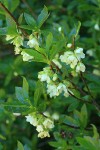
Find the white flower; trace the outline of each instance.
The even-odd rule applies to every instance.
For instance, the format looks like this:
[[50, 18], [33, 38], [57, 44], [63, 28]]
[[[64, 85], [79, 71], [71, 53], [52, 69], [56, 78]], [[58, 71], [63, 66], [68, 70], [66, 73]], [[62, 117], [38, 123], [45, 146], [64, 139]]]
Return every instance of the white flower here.
[[67, 63], [68, 60], [66, 59], [70, 56], [73, 56], [74, 53], [70, 51], [65, 52], [62, 56], [61, 54], [60, 58], [61, 62], [63, 62]]
[[88, 56], [93, 56], [93, 51], [94, 50], [91, 49], [87, 50], [86, 54], [90, 55]]
[[6, 41], [8, 41], [14, 38], [16, 36], [11, 35], [7, 35], [6, 37]]
[[38, 132], [42, 132], [43, 130], [43, 126], [41, 125], [37, 125], [37, 128], [36, 129]]
[[44, 127], [48, 129], [54, 128], [54, 122], [52, 120], [48, 119], [46, 119], [43, 123]]
[[74, 51], [75, 53], [75, 54], [79, 61], [81, 58], [85, 58], [85, 54], [83, 52], [83, 48], [78, 48]]
[[33, 125], [33, 126], [37, 126], [38, 123], [37, 118], [32, 117], [34, 116], [29, 115], [28, 116], [24, 116], [26, 117], [26, 121]]
[[85, 72], [85, 65], [83, 63], [79, 62], [76, 68], [76, 72], [81, 72], [79, 71]]
[[100, 70], [96, 69], [94, 69], [93, 71], [93, 75], [94, 74], [98, 76], [100, 76]]
[[66, 87], [63, 83], [59, 83], [58, 87], [57, 88], [57, 89], [59, 92], [60, 93], [66, 89]]
[[97, 24], [95, 24], [94, 27], [95, 30], [99, 31], [100, 29], [99, 25]]
[[58, 89], [57, 91], [57, 86], [52, 84], [47, 84], [47, 92], [50, 96], [51, 98], [54, 97], [58, 96], [59, 94]]
[[70, 65], [71, 68], [74, 68], [76, 65], [78, 61], [74, 53], [70, 51], [68, 51], [64, 53], [65, 54], [60, 56], [61, 61], [67, 63], [65, 64]]
[[39, 44], [36, 38], [34, 37], [33, 37], [32, 33], [29, 38], [29, 42], [28, 40], [27, 44], [30, 48], [34, 48], [39, 47]]
[[52, 116], [53, 119], [55, 120], [59, 120], [59, 117], [58, 113], [54, 113]]
[[71, 42], [70, 44], [69, 42], [67, 45], [68, 48], [71, 48], [72, 46]]
[[15, 47], [15, 49], [14, 50], [16, 55], [20, 53], [22, 49], [19, 47]]
[[23, 45], [23, 40], [24, 40], [22, 36], [18, 35], [20, 36], [15, 37], [13, 41], [10, 43], [14, 43], [12, 44], [15, 45], [17, 47], [21, 47], [19, 46]]
[[47, 112], [43, 112], [43, 113], [46, 117], [50, 117], [50, 113], [46, 111]]
[[58, 27], [58, 31], [61, 32], [62, 28], [60, 27]]
[[49, 133], [46, 131], [42, 131], [44, 132], [40, 132], [38, 135], [38, 137], [42, 138], [49, 137], [50, 137]]
[[20, 116], [22, 114], [20, 113], [13, 113], [14, 116]]
[[66, 62], [68, 65], [69, 63], [71, 68], [75, 68], [75, 66], [76, 66], [78, 61], [76, 57], [73, 55], [72, 55], [68, 57]]
[[34, 59], [34, 57], [29, 55], [30, 54], [25, 53], [27, 52], [22, 51], [21, 54], [23, 57], [23, 61], [29, 61], [33, 59]]
[[47, 81], [48, 84], [50, 82], [50, 78], [47, 74], [43, 74], [44, 72], [43, 71], [38, 74], [38, 79], [39, 77], [40, 81], [45, 82], [43, 81]]
[[56, 81], [58, 77], [56, 73], [53, 75], [53, 81]]

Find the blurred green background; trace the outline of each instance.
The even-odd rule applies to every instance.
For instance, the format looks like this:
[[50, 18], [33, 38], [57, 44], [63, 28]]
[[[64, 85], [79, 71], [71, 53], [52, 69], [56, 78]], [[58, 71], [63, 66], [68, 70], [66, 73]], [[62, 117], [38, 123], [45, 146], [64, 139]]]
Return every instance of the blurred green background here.
[[[32, 15], [36, 18], [45, 5], [46, 5], [50, 13], [50, 15], [45, 24], [43, 25], [42, 30], [46, 28], [46, 29], [51, 28], [58, 28], [61, 26], [64, 33], [65, 33], [66, 37], [73, 28], [74, 24], [76, 24], [80, 20], [82, 24], [80, 32], [80, 41], [79, 45], [83, 47], [86, 55], [85, 63], [87, 68], [86, 72], [87, 72], [88, 85], [91, 90], [96, 97], [97, 102], [99, 102], [100, 80], [99, 81], [100, 71], [100, 14], [100, 0], [19, 0], [1, 0], [1, 2], [6, 3], [17, 20], [22, 13], [26, 12]], [[30, 86], [30, 93], [32, 101], [33, 97], [37, 79], [37, 73], [42, 70], [44, 64], [31, 62], [23, 62], [21, 56], [16, 56], [14, 53], [14, 49], [13, 45], [9, 44], [5, 41], [5, 35], [0, 36], [0, 37], [0, 101], [12, 101], [17, 98], [15, 98], [15, 86], [22, 86], [22, 76], [25, 76]], [[53, 135], [48, 139], [44, 139], [42, 140], [37, 138], [37, 134], [34, 127], [27, 123], [24, 116], [18, 116], [20, 117], [15, 116], [11, 113], [9, 113], [0, 106], [0, 150], [13, 150], [17, 149], [17, 140], [21, 141], [25, 146], [26, 150], [52, 150], [55, 148], [50, 147], [48, 143], [49, 141], [53, 140]], [[95, 123], [99, 128], [100, 124], [99, 119], [95, 117], [95, 112], [92, 108], [88, 111], [93, 115], [90, 115], [90, 122]], [[62, 102], [62, 104], [59, 99], [59, 103], [55, 100], [51, 107], [61, 112], [60, 108], [70, 104]], [[1, 8], [0, 9], [0, 27], [6, 26], [5, 17]], [[56, 104], [58, 103], [58, 107]]]

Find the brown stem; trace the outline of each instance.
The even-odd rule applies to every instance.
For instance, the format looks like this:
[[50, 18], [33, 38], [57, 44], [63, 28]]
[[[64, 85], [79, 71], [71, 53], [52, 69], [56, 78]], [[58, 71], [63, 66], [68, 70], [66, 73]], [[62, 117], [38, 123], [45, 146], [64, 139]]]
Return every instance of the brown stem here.
[[24, 30], [19, 27], [19, 24], [16, 20], [12, 14], [5, 6], [2, 2], [0, 2], [0, 6], [12, 19], [15, 23], [18, 29], [19, 28], [20, 29], [25, 37], [29, 36], [28, 35]]
[[100, 107], [99, 106], [94, 99], [93, 95], [92, 95], [88, 86], [84, 78], [82, 73], [80, 73], [81, 78], [87, 89], [89, 94], [90, 94], [91, 98], [92, 98], [92, 102], [94, 105], [97, 111], [100, 113]]
[[73, 97], [81, 102], [91, 104], [91, 102], [89, 101], [84, 101], [83, 99], [79, 98], [71, 93], [70, 91], [67, 92]]
[[4, 5], [4, 4], [0, 2], [0, 6], [12, 19], [16, 24], [18, 27], [19, 25], [18, 23], [11, 13]]
[[[68, 92], [71, 96], [84, 103], [90, 103], [91, 105], [91, 102], [87, 101], [82, 100], [84, 99], [79, 98], [74, 95], [69, 91]], [[53, 61], [52, 64], [56, 67], [57, 71], [59, 69], [61, 74], [62, 72], [61, 71], [58, 67]], [[52, 71], [55, 73], [55, 71], [52, 66], [53, 65], [50, 66]], [[61, 81], [58, 77], [58, 81], [61, 82]]]

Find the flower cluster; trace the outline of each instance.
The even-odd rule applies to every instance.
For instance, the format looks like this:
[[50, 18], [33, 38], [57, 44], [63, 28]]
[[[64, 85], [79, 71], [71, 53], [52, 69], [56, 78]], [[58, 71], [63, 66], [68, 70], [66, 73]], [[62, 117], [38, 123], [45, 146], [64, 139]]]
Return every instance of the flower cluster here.
[[46, 67], [42, 69], [44, 70], [38, 73], [38, 77], [40, 80], [40, 81], [48, 83], [47, 84], [47, 92], [50, 96], [51, 98], [54, 97], [59, 96], [62, 92], [66, 98], [67, 97], [69, 96], [69, 91], [71, 91], [67, 88], [69, 87], [70, 87], [70, 86], [69, 82], [63, 81], [59, 83], [58, 78], [58, 74], [54, 73], [51, 69], [50, 67]]
[[50, 137], [49, 131], [53, 128], [54, 128], [54, 121], [51, 117], [50, 119], [50, 114], [49, 116], [45, 114], [47, 113], [41, 114], [40, 114], [36, 112], [35, 112], [33, 113], [32, 113], [27, 116], [26, 115], [26, 120], [28, 123], [29, 121], [31, 125], [35, 126], [37, 131], [39, 132], [38, 137], [42, 138], [49, 137]]
[[83, 48], [81, 48], [77, 47], [74, 51], [68, 51], [66, 52], [62, 55], [60, 57], [61, 62], [63, 62], [67, 64], [68, 66], [69, 64], [72, 69], [76, 68], [76, 72], [80, 72], [80, 71], [84, 72], [85, 70], [85, 66], [81, 61], [81, 59], [85, 58], [85, 54], [83, 52]]
[[[20, 54], [20, 52], [23, 57], [23, 61], [29, 61], [35, 58], [32, 56], [31, 56], [25, 52], [23, 51], [22, 50], [21, 46], [24, 46], [24, 42], [25, 42], [23, 37], [18, 33], [19, 34], [15, 36], [9, 35], [7, 35], [6, 38], [7, 41], [11, 40], [11, 42], [15, 47], [14, 52], [15, 50], [15, 54]], [[35, 49], [40, 46], [39, 45], [37, 38], [36, 40], [36, 37], [32, 36], [34, 35], [32, 33], [29, 37], [29, 41], [27, 41], [27, 46], [31, 48], [35, 48]]]

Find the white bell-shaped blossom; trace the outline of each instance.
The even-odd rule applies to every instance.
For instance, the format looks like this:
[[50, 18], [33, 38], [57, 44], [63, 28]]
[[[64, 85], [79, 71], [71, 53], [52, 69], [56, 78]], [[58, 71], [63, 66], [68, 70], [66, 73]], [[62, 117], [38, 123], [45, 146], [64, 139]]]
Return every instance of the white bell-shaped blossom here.
[[53, 75], [53, 81], [56, 81], [58, 77], [56, 73]]
[[19, 47], [15, 47], [15, 49], [14, 50], [16, 55], [19, 54], [21, 54], [19, 53], [23, 50]]
[[12, 39], [14, 39], [15, 36], [11, 35], [7, 35], [6, 37], [6, 41], [8, 41]]
[[57, 91], [57, 86], [53, 84], [47, 84], [47, 92], [50, 96], [51, 98], [54, 97], [58, 96], [59, 94], [58, 89]]
[[88, 56], [93, 56], [93, 49], [90, 49], [86, 51], [86, 54], [90, 55]]
[[71, 68], [74, 68], [76, 65], [78, 61], [74, 53], [70, 51], [68, 51], [63, 54], [65, 55], [61, 55], [60, 58], [61, 62], [65, 62], [68, 66], [69, 64]]
[[95, 24], [94, 27], [95, 30], [99, 31], [100, 29], [99, 25], [97, 24]]
[[82, 59], [85, 58], [85, 54], [83, 52], [83, 48], [78, 48], [74, 51], [76, 56], [79, 61], [81, 60], [81, 57]]
[[42, 132], [44, 130], [42, 125], [37, 125], [36, 131], [37, 130], [38, 132]]
[[34, 59], [34, 57], [29, 55], [30, 54], [25, 53], [27, 52], [22, 51], [21, 54], [23, 57], [23, 61], [29, 61], [33, 59]]
[[49, 132], [45, 131], [43, 131], [39, 133], [38, 136], [39, 137], [41, 138], [50, 137], [50, 136]]
[[48, 129], [49, 128], [50, 129], [54, 128], [54, 122], [52, 120], [48, 119], [46, 119], [43, 123], [44, 127]]
[[52, 119], [57, 120], [59, 120], [59, 114], [55, 112], [55, 113], [52, 114]]
[[33, 126], [37, 126], [38, 123], [37, 118], [36, 118], [31, 115], [27, 115], [29, 116], [24, 116], [26, 117], [26, 121], [33, 125]]
[[38, 77], [40, 80], [40, 81], [44, 82], [45, 80], [48, 84], [50, 82], [50, 78], [47, 74], [41, 73], [39, 73]]
[[47, 111], [43, 112], [43, 113], [46, 117], [50, 117], [50, 113]]
[[72, 46], [72, 43], [68, 43], [67, 46], [69, 48], [73, 47]]
[[82, 63], [80, 61], [77, 65], [76, 70], [76, 72], [81, 72], [79, 71], [84, 72], [85, 72], [85, 65]]
[[23, 45], [23, 39], [24, 41], [23, 37], [19, 35], [20, 36], [15, 37], [11, 43], [13, 43], [13, 45], [16, 45], [14, 46], [19, 47]]
[[28, 40], [27, 44], [30, 48], [34, 48], [39, 47], [39, 44], [36, 38], [31, 34], [29, 37], [29, 42]]

